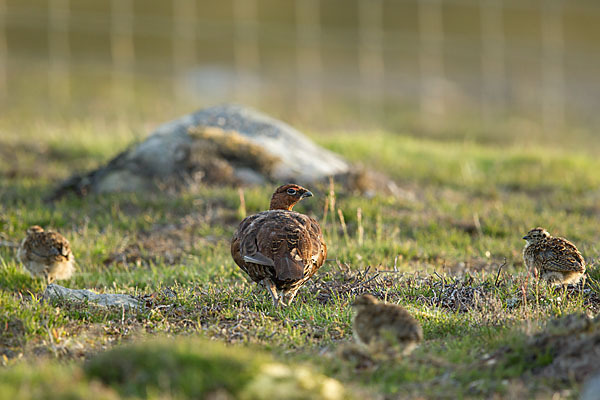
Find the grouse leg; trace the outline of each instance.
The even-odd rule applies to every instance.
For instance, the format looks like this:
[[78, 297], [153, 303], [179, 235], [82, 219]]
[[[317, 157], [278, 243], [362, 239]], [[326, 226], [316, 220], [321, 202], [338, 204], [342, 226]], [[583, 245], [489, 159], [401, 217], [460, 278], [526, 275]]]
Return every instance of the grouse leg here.
[[284, 303], [289, 306], [292, 302], [296, 295], [298, 290], [299, 290], [299, 286], [287, 293], [287, 294], [284, 298]]
[[54, 278], [50, 276], [48, 269], [45, 269], [43, 273], [44, 277], [44, 279], [48, 285], [53, 283], [54, 279]]
[[277, 293], [277, 290], [274, 283], [269, 279], [262, 279], [261, 284], [267, 289], [271, 296], [273, 301], [274, 306], [277, 307], [281, 304], [281, 301]]

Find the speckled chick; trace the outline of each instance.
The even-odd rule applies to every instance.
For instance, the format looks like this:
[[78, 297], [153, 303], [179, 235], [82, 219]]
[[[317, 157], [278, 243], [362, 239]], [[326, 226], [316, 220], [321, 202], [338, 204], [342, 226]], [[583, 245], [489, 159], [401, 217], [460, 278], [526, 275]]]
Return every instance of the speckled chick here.
[[74, 271], [74, 257], [67, 239], [57, 232], [45, 231], [39, 226], [35, 225], [28, 228], [27, 235], [22, 242], [18, 250], [18, 257], [25, 268], [32, 276], [37, 277], [43, 276], [48, 284], [58, 280], [69, 279], [72, 275]]
[[380, 303], [373, 295], [365, 294], [356, 299], [353, 306], [356, 312], [353, 323], [353, 333], [357, 342], [365, 345], [372, 353], [382, 353], [388, 355], [408, 355], [423, 338], [421, 326], [415, 318], [411, 316], [409, 312], [399, 305]]
[[551, 236], [544, 228], [539, 227], [529, 231], [523, 238], [526, 242], [523, 252], [523, 256], [526, 267], [531, 270], [535, 268], [538, 272], [540, 277], [553, 284], [564, 285], [577, 283], [585, 273], [585, 260], [574, 244], [565, 239]]

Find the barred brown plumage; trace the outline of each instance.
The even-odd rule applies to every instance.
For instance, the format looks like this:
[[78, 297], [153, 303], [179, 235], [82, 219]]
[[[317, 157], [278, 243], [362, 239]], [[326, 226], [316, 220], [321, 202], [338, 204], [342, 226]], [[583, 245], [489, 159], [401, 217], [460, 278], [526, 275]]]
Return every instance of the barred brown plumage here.
[[544, 228], [539, 227], [531, 230], [522, 238], [527, 241], [523, 251], [523, 256], [526, 267], [530, 269], [536, 269], [539, 273], [540, 277], [551, 283], [563, 285], [577, 283], [585, 272], [585, 260], [574, 244], [563, 238], [551, 236]]
[[417, 320], [407, 311], [399, 305], [382, 303], [376, 298], [369, 294], [364, 294], [355, 300], [353, 306], [356, 312], [353, 322], [353, 333], [357, 342], [364, 345], [373, 353], [391, 356], [406, 355], [412, 351], [423, 338], [422, 329]]
[[67, 239], [59, 233], [50, 231], [46, 231], [38, 225], [34, 225], [27, 229], [27, 235], [22, 241], [17, 254], [19, 259], [27, 271], [34, 277], [43, 276], [48, 284], [58, 280], [69, 279], [72, 275], [74, 271], [74, 257]]
[[[242, 221], [233, 236], [231, 244], [231, 254], [236, 263], [253, 281], [263, 285], [269, 291], [275, 306], [291, 304], [299, 288], [314, 275], [326, 259], [327, 250], [319, 224], [315, 219], [303, 214], [292, 211], [293, 206], [302, 199], [313, 195], [310, 191], [298, 185], [288, 184], [278, 187], [271, 198], [270, 209], [248, 217]], [[278, 295], [278, 291], [282, 292], [283, 299]]]

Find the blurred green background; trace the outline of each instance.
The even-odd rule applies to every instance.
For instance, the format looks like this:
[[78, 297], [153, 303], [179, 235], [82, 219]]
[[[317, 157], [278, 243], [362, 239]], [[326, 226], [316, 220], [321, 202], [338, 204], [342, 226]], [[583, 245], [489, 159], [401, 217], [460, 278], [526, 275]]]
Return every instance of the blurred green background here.
[[600, 3], [593, 0], [544, 0], [540, 1], [494, 0], [231, 0], [215, 1], [195, 0], [0, 0], [0, 96], [4, 113], [42, 113], [72, 117], [84, 115], [123, 116], [130, 120], [132, 114], [148, 115], [156, 123], [199, 107], [233, 101], [257, 107], [306, 129], [382, 128], [388, 130], [407, 130], [416, 135], [470, 138], [503, 142], [519, 139], [563, 139], [567, 135], [587, 144], [600, 123], [597, 107], [600, 97], [600, 51]]
[[[556, 315], [599, 312], [600, 208], [600, 112], [600, 1], [596, 0], [61, 0], [0, 0], [0, 364], [17, 367], [0, 369], [0, 398], [70, 398], [131, 396], [131, 382], [140, 394], [148, 377], [158, 385], [148, 398], [181, 398], [212, 390], [198, 377], [189, 388], [169, 379], [173, 371], [182, 376], [202, 375], [236, 395], [250, 378], [246, 367], [268, 356], [288, 365], [306, 363], [343, 382], [348, 391], [363, 399], [399, 396], [426, 398], [575, 398], [584, 375], [568, 372], [549, 377], [540, 372], [552, 362], [593, 370], [598, 361], [572, 349], [585, 349], [582, 333], [571, 347], [535, 339], [534, 346], [530, 335]], [[344, 264], [327, 263], [305, 287], [292, 307], [272, 311], [267, 294], [250, 286], [229, 255], [230, 238], [242, 214], [265, 209], [272, 184], [245, 188], [195, 185], [175, 195], [168, 191], [66, 197], [51, 204], [42, 201], [64, 178], [101, 166], [162, 123], [202, 107], [233, 101], [258, 108], [301, 129], [319, 144], [396, 182], [396, 195], [357, 196], [337, 182], [332, 193], [326, 185], [313, 183], [315, 198], [297, 209], [320, 218], [330, 256]], [[71, 241], [79, 272], [64, 286], [143, 296], [147, 308], [137, 313], [38, 300], [44, 285], [26, 274], [13, 247], [33, 223], [58, 230]], [[403, 305], [422, 323], [426, 340], [413, 356], [357, 372], [355, 361], [341, 357], [352, 336], [351, 301], [361, 288]], [[537, 283], [522, 264], [523, 234], [538, 225], [577, 244], [589, 263], [585, 287], [558, 291]], [[211, 338], [209, 352], [198, 340], [175, 345], [167, 352], [160, 341], [119, 350], [96, 357], [97, 367], [130, 365], [137, 380], [96, 382], [102, 375], [86, 373], [80, 362], [116, 344], [166, 334], [170, 346], [187, 335]], [[252, 353], [220, 348], [220, 342], [245, 343]], [[38, 365], [39, 358], [61, 360]]]

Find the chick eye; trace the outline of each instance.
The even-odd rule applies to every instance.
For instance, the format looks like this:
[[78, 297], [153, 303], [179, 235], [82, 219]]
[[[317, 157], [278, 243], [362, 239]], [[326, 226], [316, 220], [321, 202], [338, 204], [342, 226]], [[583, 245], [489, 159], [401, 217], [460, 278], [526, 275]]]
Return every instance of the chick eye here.
[[296, 194], [296, 190], [292, 188], [289, 188], [287, 191], [287, 193], [291, 195], [295, 195]]

